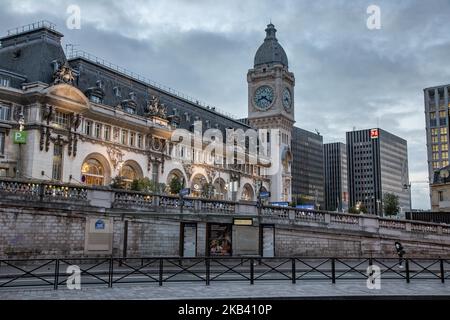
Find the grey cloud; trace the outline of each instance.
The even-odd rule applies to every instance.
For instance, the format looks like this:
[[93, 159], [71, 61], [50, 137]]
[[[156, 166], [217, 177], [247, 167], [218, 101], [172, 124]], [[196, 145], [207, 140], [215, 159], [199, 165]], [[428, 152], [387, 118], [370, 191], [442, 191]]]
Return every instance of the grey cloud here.
[[[264, 29], [270, 18], [277, 27], [279, 40], [288, 54], [290, 69], [296, 76], [295, 100], [297, 125], [310, 130], [319, 129], [326, 141], [345, 141], [345, 132], [353, 129], [379, 126], [408, 140], [410, 173], [417, 180], [427, 180], [427, 166], [423, 108], [423, 88], [449, 82], [450, 66], [447, 62], [450, 49], [450, 38], [448, 34], [448, 18], [450, 14], [450, 3], [444, 0], [376, 1], [381, 9], [382, 29], [371, 31], [366, 28], [366, 8], [374, 1], [222, 1], [98, 1], [71, 1], [41, 1], [38, 7], [25, 1], [22, 6], [29, 4], [29, 10], [11, 11], [14, 5], [12, 1], [4, 1], [0, 15], [0, 27], [3, 33], [10, 27], [42, 19], [54, 20], [65, 35], [64, 42], [76, 43], [85, 50], [226, 110], [241, 117], [246, 116], [247, 104], [246, 70], [252, 67], [254, 54], [264, 38]], [[66, 6], [78, 3], [86, 14], [81, 30], [69, 30], [65, 28]], [[429, 208], [428, 190], [426, 185], [413, 183], [413, 207]], [[419, 121], [420, 117], [410, 117], [419, 113], [423, 120]], [[410, 124], [401, 119], [412, 119]]]

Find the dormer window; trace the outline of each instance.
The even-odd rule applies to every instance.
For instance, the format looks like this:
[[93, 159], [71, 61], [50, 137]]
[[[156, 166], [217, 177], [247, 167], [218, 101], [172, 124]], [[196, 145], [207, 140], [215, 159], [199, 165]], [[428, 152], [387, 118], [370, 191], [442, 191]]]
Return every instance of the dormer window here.
[[129, 98], [134, 101], [136, 100], [136, 96], [135, 91], [134, 93], [133, 91], [129, 93]]
[[185, 115], [185, 120], [186, 122], [190, 122], [190, 117], [189, 113], [185, 112], [184, 117]]
[[91, 102], [100, 104], [102, 102], [100, 97], [93, 95], [92, 94], [89, 98]]
[[206, 128], [209, 129], [211, 128], [210, 121], [208, 120], [206, 120], [205, 123]]
[[0, 86], [3, 87], [10, 87], [10, 80], [9, 78], [1, 77], [0, 78]]
[[116, 85], [113, 89], [114, 95], [117, 97], [121, 97], [121, 91], [119, 87], [117, 86]]
[[96, 83], [97, 88], [102, 89], [104, 88], [104, 84], [102, 80], [97, 80]]
[[124, 109], [125, 112], [131, 114], [135, 114], [136, 112], [135, 108], [132, 106], [128, 104]]

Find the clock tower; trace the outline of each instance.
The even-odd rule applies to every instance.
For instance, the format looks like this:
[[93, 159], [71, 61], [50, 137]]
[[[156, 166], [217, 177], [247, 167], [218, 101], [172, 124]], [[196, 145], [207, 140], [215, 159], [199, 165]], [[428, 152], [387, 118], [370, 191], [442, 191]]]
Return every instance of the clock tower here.
[[256, 129], [268, 129], [271, 135], [263, 137], [269, 145], [268, 156], [272, 161], [270, 173], [271, 185], [271, 195], [270, 202], [291, 201], [291, 164], [292, 160], [291, 145], [291, 135], [294, 122], [294, 94], [295, 78], [293, 73], [288, 71], [288, 61], [286, 53], [276, 38], [276, 28], [271, 22], [265, 30], [266, 34], [264, 41], [258, 49], [255, 55], [253, 69], [249, 70], [247, 75], [248, 89], [248, 119], [251, 126]]

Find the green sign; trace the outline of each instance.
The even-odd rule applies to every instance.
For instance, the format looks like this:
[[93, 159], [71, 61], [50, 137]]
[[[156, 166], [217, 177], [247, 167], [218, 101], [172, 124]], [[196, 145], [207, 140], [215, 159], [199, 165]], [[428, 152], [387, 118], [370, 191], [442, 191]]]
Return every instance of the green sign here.
[[13, 131], [13, 142], [16, 144], [26, 144], [27, 136], [27, 132], [25, 131]]

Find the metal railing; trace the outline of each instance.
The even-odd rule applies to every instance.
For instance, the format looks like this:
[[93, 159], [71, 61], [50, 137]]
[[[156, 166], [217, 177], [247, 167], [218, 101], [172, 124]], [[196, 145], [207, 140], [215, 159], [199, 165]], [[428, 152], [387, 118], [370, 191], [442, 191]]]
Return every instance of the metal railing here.
[[141, 75], [110, 62], [104, 59], [79, 49], [74, 49], [74, 45], [68, 45], [66, 52], [66, 56], [68, 60], [81, 58], [105, 67], [115, 72], [122, 74], [146, 85], [151, 86], [159, 90], [187, 101], [197, 106], [211, 111], [226, 117], [234, 121], [239, 122], [245, 125], [248, 125], [245, 120], [214, 106], [211, 106], [206, 103], [186, 94], [165, 85], [161, 84]]
[[53, 30], [55, 30], [56, 25], [53, 23], [49, 21], [45, 20], [41, 20], [36, 22], [21, 26], [7, 30], [7, 35], [9, 36], [18, 34], [34, 30], [41, 28], [47, 28]]
[[258, 281], [286, 281], [294, 284], [300, 281], [326, 281], [334, 284], [342, 281], [359, 280], [367, 281], [369, 275], [367, 270], [368, 266], [379, 266], [381, 281], [404, 281], [435, 280], [443, 283], [450, 277], [450, 259], [441, 257], [433, 259], [413, 258], [404, 258], [401, 262], [402, 268], [399, 267], [399, 260], [392, 258], [349, 258], [327, 257], [310, 258], [296, 257], [275, 257], [271, 258], [253, 257], [201, 257], [197, 258], [163, 257], [119, 258], [109, 257], [105, 258], [67, 258], [0, 260], [0, 288], [39, 287], [49, 287], [56, 290], [61, 286], [66, 286], [67, 282], [71, 283], [71, 272], [67, 273], [67, 266], [78, 266], [80, 271], [80, 285], [100, 285], [110, 287], [120, 284], [142, 284], [151, 283], [161, 286], [165, 283], [178, 282], [201, 282], [208, 286], [211, 282], [224, 281], [241, 281], [253, 284]]

